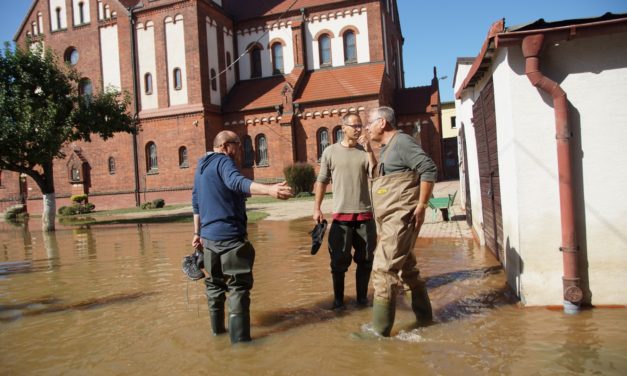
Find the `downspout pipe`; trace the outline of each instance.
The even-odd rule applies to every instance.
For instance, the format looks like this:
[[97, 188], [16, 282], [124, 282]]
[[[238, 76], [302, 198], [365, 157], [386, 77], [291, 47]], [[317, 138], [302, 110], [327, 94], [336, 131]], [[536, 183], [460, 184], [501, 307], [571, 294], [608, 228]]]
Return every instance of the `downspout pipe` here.
[[546, 35], [540, 33], [527, 36], [522, 39], [522, 51], [525, 58], [525, 72], [532, 85], [552, 96], [555, 118], [560, 205], [561, 229], [562, 242], [560, 247], [563, 257], [563, 285], [564, 313], [578, 314], [583, 297], [583, 293], [580, 284], [580, 276], [578, 268], [578, 257], [579, 247], [577, 243], [577, 239], [575, 223], [573, 185], [572, 180], [573, 172], [570, 149], [570, 141], [572, 134], [568, 120], [568, 103], [566, 94], [559, 84], [545, 76], [540, 69], [540, 53]]
[[[139, 92], [137, 76], [136, 47], [136, 39], [135, 35], [136, 31], [136, 20], [134, 12], [134, 7], [130, 7], [128, 11], [130, 23], [131, 54], [133, 89], [134, 115], [135, 120], [139, 121]], [[132, 137], [133, 154], [134, 176], [134, 195], [136, 207], [139, 207], [141, 202], [140, 193], [139, 166], [137, 132], [133, 132]], [[138, 123], [135, 127], [139, 128]]]

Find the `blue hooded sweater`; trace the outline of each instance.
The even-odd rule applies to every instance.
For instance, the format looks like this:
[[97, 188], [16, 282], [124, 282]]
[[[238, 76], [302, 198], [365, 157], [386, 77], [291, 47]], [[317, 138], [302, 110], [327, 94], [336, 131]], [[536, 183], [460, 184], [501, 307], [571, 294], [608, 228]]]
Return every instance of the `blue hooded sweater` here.
[[200, 215], [200, 236], [213, 241], [226, 240], [245, 237], [247, 233], [247, 219], [245, 202], [250, 193], [251, 180], [241, 175], [234, 162], [229, 156], [221, 153], [210, 152], [200, 159], [195, 172], [194, 185], [192, 193], [192, 205], [193, 213]]

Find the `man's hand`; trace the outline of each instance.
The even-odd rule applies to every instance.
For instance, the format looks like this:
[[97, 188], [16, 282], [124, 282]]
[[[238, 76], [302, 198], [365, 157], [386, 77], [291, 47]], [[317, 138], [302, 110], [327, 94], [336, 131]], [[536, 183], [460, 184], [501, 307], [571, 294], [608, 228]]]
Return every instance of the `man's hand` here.
[[429, 206], [426, 204], [419, 203], [415, 209], [414, 211], [412, 220], [413, 220], [416, 231], [419, 233], [421, 227], [424, 222], [426, 212], [426, 208]]
[[291, 187], [287, 185], [287, 182], [283, 181], [285, 182], [275, 184], [269, 186], [269, 190], [268, 194], [273, 197], [278, 199], [285, 200], [289, 199], [289, 198], [293, 197], [292, 191]]
[[370, 140], [367, 134], [367, 133], [368, 132], [364, 133], [358, 138], [358, 143], [363, 147], [365, 151], [369, 153], [372, 152], [372, 148], [370, 144]]
[[320, 223], [324, 220], [324, 216], [320, 209], [319, 208], [315, 208], [317, 209], [314, 209], [313, 219], [316, 224], [319, 223]]
[[201, 239], [199, 235], [194, 235], [192, 242], [192, 247], [195, 249], [202, 249], [203, 247]]

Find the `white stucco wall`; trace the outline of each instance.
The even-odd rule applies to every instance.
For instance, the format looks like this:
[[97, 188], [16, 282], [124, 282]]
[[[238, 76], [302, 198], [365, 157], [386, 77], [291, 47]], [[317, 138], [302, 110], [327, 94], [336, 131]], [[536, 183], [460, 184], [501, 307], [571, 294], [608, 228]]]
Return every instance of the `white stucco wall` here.
[[[272, 56], [269, 43], [275, 40], [281, 40], [283, 43], [283, 52], [284, 74], [290, 74], [294, 67], [294, 60], [291, 23], [270, 25], [270, 27], [267, 31], [260, 27], [257, 29], [249, 29], [239, 30], [237, 34], [238, 47], [239, 51], [238, 56], [243, 54], [251, 43], [259, 43], [262, 47], [261, 51], [262, 77], [267, 77], [272, 76]], [[250, 59], [250, 55], [246, 53], [239, 61], [239, 72], [240, 80], [250, 79], [251, 74]]]
[[[49, 0], [49, 11], [51, 26], [51, 30], [54, 31], [61, 29], [67, 29], [67, 10], [65, 0]], [[61, 21], [60, 28], [57, 21], [57, 15], [56, 11], [57, 7], [61, 9], [60, 13]]]
[[[627, 241], [627, 204], [619, 195], [627, 190], [627, 177], [621, 172], [627, 161], [627, 150], [624, 146], [627, 130], [623, 125], [627, 116], [627, 40], [627, 34], [575, 39], [567, 42], [547, 40], [541, 58], [541, 67], [546, 76], [558, 82], [567, 93], [570, 105], [569, 119], [574, 135], [572, 139], [573, 178], [578, 241], [582, 254], [580, 265], [587, 268], [592, 305], [627, 304], [627, 299], [620, 287], [627, 284], [627, 257], [624, 251]], [[491, 73], [494, 83], [504, 244], [506, 257], [504, 263], [510, 286], [519, 293], [524, 305], [562, 305], [562, 276], [561, 229], [554, 111], [551, 97], [530, 85], [524, 71], [524, 60], [519, 46], [498, 50], [493, 63]], [[464, 97], [458, 108], [458, 120], [465, 121], [472, 112], [465, 112], [472, 98], [486, 84], [484, 78], [475, 89], [464, 91]], [[472, 177], [479, 174], [470, 170], [474, 228], [480, 233], [474, 219], [477, 198]], [[472, 151], [470, 132], [466, 132], [469, 161], [476, 160], [476, 148]]]
[[118, 37], [118, 29], [116, 24], [109, 26], [104, 26], [99, 28], [100, 34], [101, 56], [101, 62], [103, 83], [103, 87], [105, 90], [110, 87], [120, 91], [121, 86], [120, 63], [120, 59]]
[[[231, 57], [230, 61], [233, 62], [238, 57], [234, 54], [233, 41], [233, 34], [232, 30], [225, 28], [223, 30], [224, 41], [225, 59], [225, 65], [229, 64], [226, 58], [226, 54], [229, 53]], [[227, 94], [235, 83], [235, 65], [232, 66], [227, 68], [226, 72], [224, 75], [226, 78]]]
[[[86, 0], [72, 0], [73, 10], [73, 19], [74, 25], [78, 25], [85, 24], [90, 22], [90, 1]], [[83, 23], [80, 22], [79, 3], [83, 2]]]
[[[186, 77], [186, 62], [185, 49], [184, 26], [183, 16], [179, 14], [174, 17], [166, 17], [165, 22], [166, 47], [167, 47], [166, 55], [168, 71], [168, 86], [169, 102], [170, 106], [179, 105], [188, 103], [188, 99]], [[177, 90], [174, 86], [174, 69], [178, 67], [181, 71], [181, 89]]]
[[[158, 81], [156, 65], [154, 29], [154, 25], [152, 21], [148, 21], [145, 25], [141, 23], [137, 24], [138, 65], [139, 75], [138, 79], [140, 83], [140, 97], [142, 110], [147, 109], [154, 109], [158, 107]], [[145, 80], [144, 78], [147, 73], [152, 74], [152, 94], [146, 94]]]
[[[210, 103], [217, 105], [221, 105], [221, 100], [220, 83], [223, 79], [223, 75], [219, 75], [220, 71], [219, 66], [218, 43], [217, 38], [217, 25], [215, 21], [207, 17], [206, 20], [207, 47], [208, 51], [208, 69], [209, 79]], [[216, 90], [213, 90], [211, 83], [211, 72], [212, 68], [215, 72], [216, 76]]]
[[352, 26], [357, 30], [356, 37], [357, 63], [364, 63], [370, 61], [367, 14], [365, 8], [359, 9], [354, 9], [321, 16], [312, 17], [307, 24], [306, 40], [308, 69], [320, 69], [320, 63], [318, 41], [314, 39], [319, 32], [323, 30], [331, 31], [333, 35], [331, 41], [332, 67], [345, 66], [343, 39], [341, 33], [344, 28], [348, 26]]

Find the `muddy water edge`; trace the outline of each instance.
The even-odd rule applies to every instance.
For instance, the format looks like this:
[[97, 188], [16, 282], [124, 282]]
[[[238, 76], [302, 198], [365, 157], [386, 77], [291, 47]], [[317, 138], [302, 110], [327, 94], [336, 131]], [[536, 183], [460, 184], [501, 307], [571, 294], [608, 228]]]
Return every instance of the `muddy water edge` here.
[[403, 298], [399, 296], [396, 322], [392, 338], [381, 340], [357, 340], [350, 334], [365, 329], [371, 318], [371, 308], [359, 309], [354, 304], [354, 264], [348, 271], [346, 287], [348, 310], [331, 312], [331, 280], [326, 243], [315, 257], [309, 253], [311, 220], [262, 221], [249, 227], [249, 237], [256, 248], [255, 283], [252, 293], [252, 343], [231, 347], [227, 336], [211, 337], [203, 282], [187, 282], [180, 269], [182, 256], [190, 252], [191, 224], [110, 225], [79, 228], [60, 227], [53, 235], [42, 234], [39, 222], [31, 220], [28, 227], [0, 223], [0, 373], [8, 375], [45, 374], [115, 375], [144, 374], [169, 375], [195, 372], [268, 375], [411, 374], [540, 374], [625, 374], [627, 370], [627, 309], [593, 309], [572, 316], [542, 308], [521, 308], [506, 286], [505, 275], [492, 255], [469, 240], [419, 239], [415, 251], [432, 300], [436, 325], [417, 329], [411, 327], [413, 315]]

